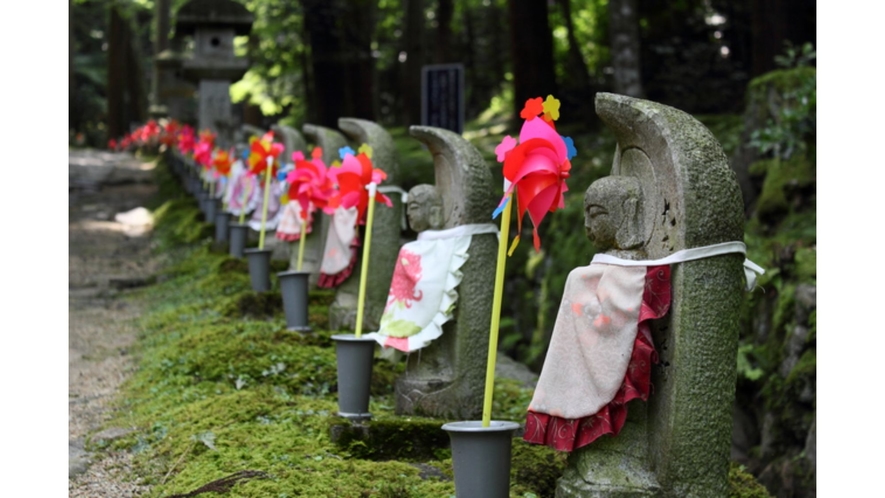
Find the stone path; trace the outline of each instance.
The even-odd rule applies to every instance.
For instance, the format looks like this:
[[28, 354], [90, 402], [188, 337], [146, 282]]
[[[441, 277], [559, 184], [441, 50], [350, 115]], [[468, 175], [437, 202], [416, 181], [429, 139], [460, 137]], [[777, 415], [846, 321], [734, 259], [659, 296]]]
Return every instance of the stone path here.
[[129, 428], [112, 428], [98, 432], [110, 415], [110, 404], [119, 386], [134, 368], [135, 362], [128, 351], [137, 336], [132, 322], [140, 314], [139, 303], [124, 299], [127, 291], [152, 275], [159, 263], [150, 256], [150, 215], [142, 207], [157, 190], [151, 182], [153, 164], [143, 162], [128, 154], [71, 150], [69, 165], [69, 497], [128, 497], [142, 495], [148, 488], [129, 480], [129, 454], [112, 452], [106, 459], [90, 454], [85, 450], [86, 441], [109, 440], [126, 433]]

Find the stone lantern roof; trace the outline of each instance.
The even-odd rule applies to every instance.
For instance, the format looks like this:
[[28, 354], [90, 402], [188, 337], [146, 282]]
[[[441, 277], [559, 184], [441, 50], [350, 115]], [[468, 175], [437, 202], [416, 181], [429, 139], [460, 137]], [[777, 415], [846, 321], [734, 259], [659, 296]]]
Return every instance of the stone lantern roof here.
[[175, 26], [176, 34], [187, 35], [192, 35], [197, 27], [228, 28], [234, 29], [235, 35], [242, 36], [250, 33], [254, 17], [243, 5], [232, 0], [191, 0], [180, 8], [177, 13]]

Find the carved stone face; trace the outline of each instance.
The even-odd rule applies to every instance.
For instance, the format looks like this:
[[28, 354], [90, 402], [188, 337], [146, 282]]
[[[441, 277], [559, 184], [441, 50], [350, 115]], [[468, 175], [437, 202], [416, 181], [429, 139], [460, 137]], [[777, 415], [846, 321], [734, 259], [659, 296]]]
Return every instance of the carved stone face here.
[[588, 238], [602, 251], [613, 249], [631, 249], [641, 244], [642, 226], [638, 216], [641, 192], [637, 179], [628, 177], [606, 177], [596, 181], [586, 190], [584, 199], [585, 231]]
[[421, 232], [430, 229], [437, 229], [441, 228], [443, 223], [442, 216], [442, 200], [435, 188], [430, 185], [419, 185], [410, 190], [406, 213], [410, 227], [416, 232]]

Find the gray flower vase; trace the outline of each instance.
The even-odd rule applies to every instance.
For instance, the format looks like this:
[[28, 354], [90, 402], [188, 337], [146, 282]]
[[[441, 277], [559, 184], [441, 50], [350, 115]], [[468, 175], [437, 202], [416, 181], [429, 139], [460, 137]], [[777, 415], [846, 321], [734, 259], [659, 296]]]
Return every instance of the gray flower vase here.
[[330, 337], [336, 344], [338, 382], [339, 410], [338, 415], [354, 421], [361, 421], [371, 418], [369, 411], [370, 388], [375, 345], [375, 339], [361, 337], [357, 338], [354, 334], [338, 334]]
[[489, 427], [482, 427], [482, 421], [463, 421], [446, 423], [442, 427], [450, 436], [456, 493], [457, 498], [481, 497], [486, 498], [508, 498], [510, 494], [510, 475], [512, 440], [514, 432], [521, 426], [516, 422], [492, 420]]

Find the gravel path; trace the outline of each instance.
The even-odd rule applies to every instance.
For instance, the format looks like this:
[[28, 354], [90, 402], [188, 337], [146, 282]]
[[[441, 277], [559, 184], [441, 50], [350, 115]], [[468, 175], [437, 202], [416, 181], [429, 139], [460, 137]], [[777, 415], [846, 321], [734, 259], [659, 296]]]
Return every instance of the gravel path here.
[[86, 441], [109, 440], [127, 433], [129, 428], [101, 428], [110, 416], [110, 404], [120, 385], [133, 370], [135, 362], [128, 351], [138, 334], [132, 322], [141, 312], [139, 303], [124, 299], [129, 289], [142, 283], [155, 272], [158, 263], [150, 254], [150, 216], [144, 209], [139, 209], [157, 190], [151, 182], [153, 165], [139, 160], [128, 154], [71, 150], [69, 165], [69, 497], [129, 497], [142, 495], [148, 489], [129, 478], [129, 454], [112, 453], [106, 457], [87, 453], [84, 448]]

